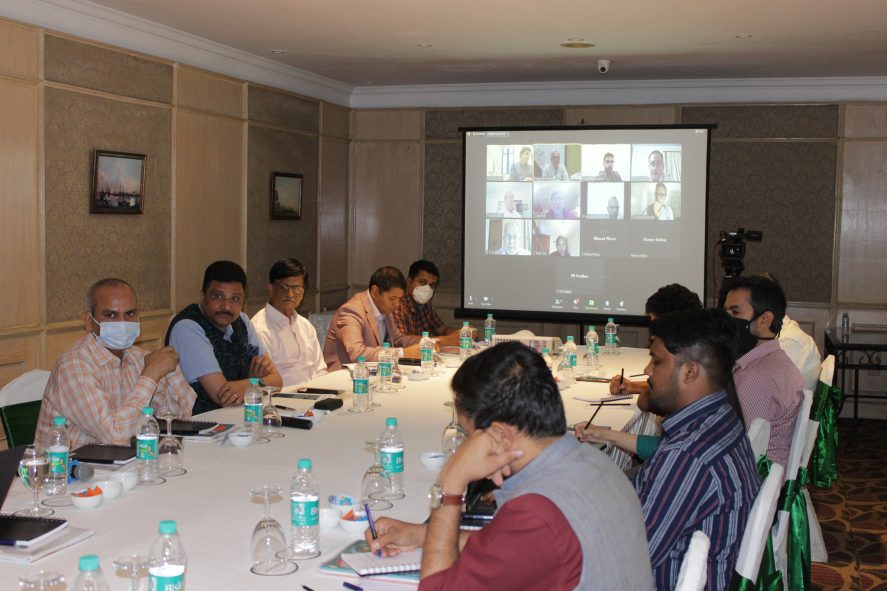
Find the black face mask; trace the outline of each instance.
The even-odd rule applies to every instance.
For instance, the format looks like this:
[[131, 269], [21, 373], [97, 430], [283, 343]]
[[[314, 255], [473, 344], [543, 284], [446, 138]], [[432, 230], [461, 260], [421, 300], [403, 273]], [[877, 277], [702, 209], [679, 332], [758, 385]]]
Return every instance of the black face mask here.
[[736, 317], [732, 318], [737, 331], [736, 350], [736, 358], [738, 359], [754, 348], [758, 342], [758, 337], [752, 334], [750, 329], [751, 325], [751, 321]]

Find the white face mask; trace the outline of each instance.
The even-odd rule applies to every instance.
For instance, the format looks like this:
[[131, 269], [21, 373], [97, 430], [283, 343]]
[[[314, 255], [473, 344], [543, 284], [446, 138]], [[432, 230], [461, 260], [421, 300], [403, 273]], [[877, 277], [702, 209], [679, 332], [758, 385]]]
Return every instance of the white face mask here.
[[419, 304], [424, 304], [431, 300], [432, 296], [433, 298], [434, 291], [430, 285], [425, 285], [414, 288], [412, 298]]
[[99, 326], [99, 334], [95, 336], [99, 342], [107, 348], [115, 350], [122, 350], [127, 349], [132, 346], [140, 334], [140, 323], [123, 321], [121, 322], [112, 321], [106, 322], [100, 322], [91, 315], [90, 316]]

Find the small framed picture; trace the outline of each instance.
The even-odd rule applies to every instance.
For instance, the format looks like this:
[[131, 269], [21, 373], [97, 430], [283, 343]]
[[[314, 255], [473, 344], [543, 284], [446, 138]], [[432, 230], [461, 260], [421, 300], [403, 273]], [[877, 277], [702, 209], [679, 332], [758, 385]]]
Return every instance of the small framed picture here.
[[302, 192], [303, 174], [293, 173], [273, 172], [271, 184], [271, 220], [301, 219]]
[[90, 198], [90, 214], [142, 214], [144, 206], [145, 170], [146, 155], [138, 154], [95, 150], [94, 158], [92, 192]]

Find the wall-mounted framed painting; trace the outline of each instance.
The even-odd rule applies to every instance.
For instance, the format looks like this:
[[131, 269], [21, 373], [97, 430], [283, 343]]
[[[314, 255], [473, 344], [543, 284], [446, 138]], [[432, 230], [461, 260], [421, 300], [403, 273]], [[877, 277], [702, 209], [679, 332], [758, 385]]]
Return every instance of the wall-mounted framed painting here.
[[142, 214], [144, 209], [145, 169], [146, 155], [100, 150], [96, 149], [94, 153], [93, 180], [90, 198], [90, 214]]
[[295, 173], [273, 172], [271, 183], [271, 220], [301, 220], [302, 191], [303, 175]]

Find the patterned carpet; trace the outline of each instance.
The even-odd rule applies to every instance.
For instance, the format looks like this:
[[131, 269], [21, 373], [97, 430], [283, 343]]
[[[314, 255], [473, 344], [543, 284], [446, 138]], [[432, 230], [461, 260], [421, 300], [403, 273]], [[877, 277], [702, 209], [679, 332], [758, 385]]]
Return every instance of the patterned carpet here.
[[[812, 581], [815, 589], [866, 591], [872, 590], [887, 591], [887, 462], [883, 459], [887, 447], [887, 421], [871, 420], [859, 420], [855, 435], [852, 420], [840, 419], [839, 480], [827, 488], [809, 487], [822, 529], [829, 556], [828, 564], [812, 564]], [[846, 449], [848, 440], [852, 444]]]

